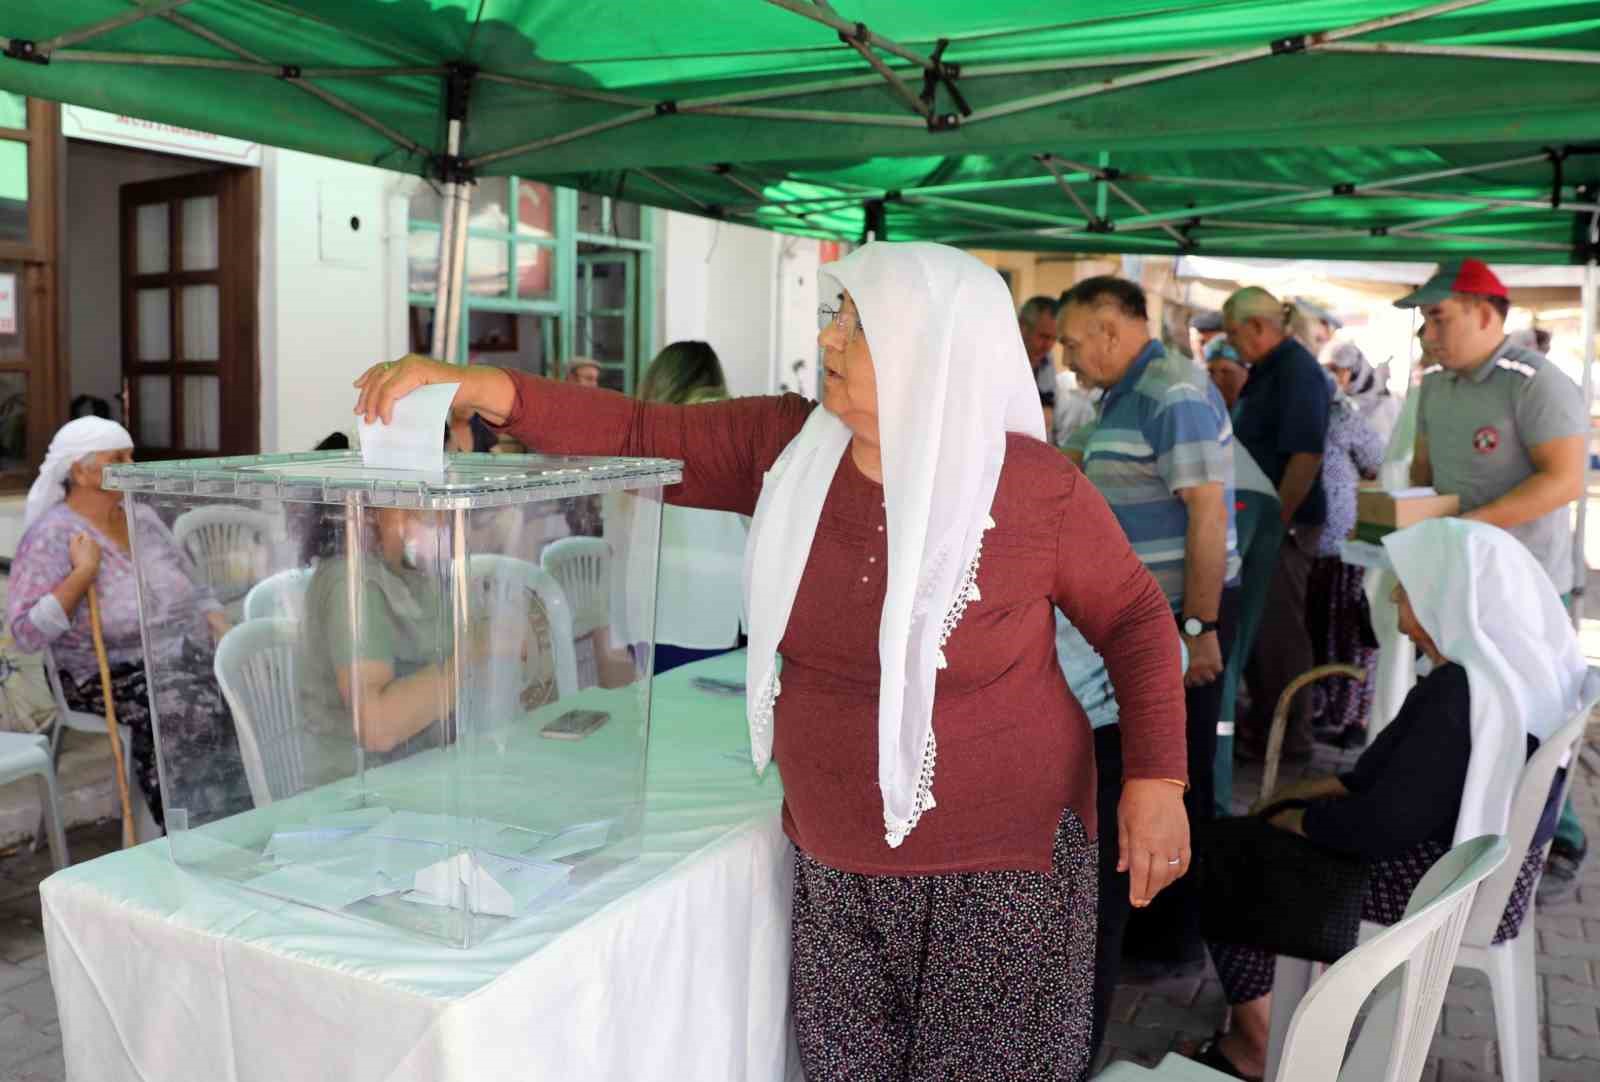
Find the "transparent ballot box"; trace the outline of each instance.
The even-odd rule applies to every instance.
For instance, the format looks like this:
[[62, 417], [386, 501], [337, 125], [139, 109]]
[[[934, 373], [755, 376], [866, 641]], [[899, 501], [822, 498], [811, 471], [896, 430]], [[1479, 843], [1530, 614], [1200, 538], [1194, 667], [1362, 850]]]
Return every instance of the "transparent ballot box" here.
[[448, 456], [441, 474], [368, 468], [355, 451], [134, 464], [107, 468], [106, 485], [123, 492], [130, 526], [162, 805], [172, 857], [182, 868], [263, 894], [467, 947], [522, 918], [548, 909], [636, 853], [643, 804], [662, 488], [681, 479], [677, 462], [462, 454]]

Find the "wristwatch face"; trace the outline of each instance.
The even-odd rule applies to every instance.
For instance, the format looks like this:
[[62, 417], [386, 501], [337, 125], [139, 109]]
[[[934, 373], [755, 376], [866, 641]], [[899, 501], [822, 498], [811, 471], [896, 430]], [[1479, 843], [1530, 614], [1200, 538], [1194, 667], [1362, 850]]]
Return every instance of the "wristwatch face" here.
[[1182, 628], [1185, 635], [1192, 638], [1197, 637], [1203, 632], [1204, 628], [1202, 621], [1197, 618], [1191, 617], [1184, 620]]

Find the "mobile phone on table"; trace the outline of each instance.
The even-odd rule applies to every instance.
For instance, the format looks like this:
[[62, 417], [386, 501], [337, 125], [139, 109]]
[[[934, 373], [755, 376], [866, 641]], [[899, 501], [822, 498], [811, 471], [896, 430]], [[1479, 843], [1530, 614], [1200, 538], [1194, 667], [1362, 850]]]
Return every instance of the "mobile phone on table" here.
[[609, 720], [610, 714], [604, 711], [580, 709], [573, 709], [562, 714], [541, 728], [541, 735], [550, 739], [577, 740], [587, 736]]

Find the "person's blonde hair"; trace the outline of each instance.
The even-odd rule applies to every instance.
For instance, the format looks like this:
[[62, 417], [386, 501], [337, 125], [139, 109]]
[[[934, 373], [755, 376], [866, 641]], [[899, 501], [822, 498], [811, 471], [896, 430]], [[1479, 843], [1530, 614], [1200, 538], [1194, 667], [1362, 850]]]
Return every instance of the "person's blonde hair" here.
[[688, 404], [725, 399], [728, 395], [724, 373], [716, 353], [707, 342], [695, 340], [685, 340], [672, 343], [662, 349], [652, 361], [640, 384], [637, 397], [645, 401], [672, 404]]

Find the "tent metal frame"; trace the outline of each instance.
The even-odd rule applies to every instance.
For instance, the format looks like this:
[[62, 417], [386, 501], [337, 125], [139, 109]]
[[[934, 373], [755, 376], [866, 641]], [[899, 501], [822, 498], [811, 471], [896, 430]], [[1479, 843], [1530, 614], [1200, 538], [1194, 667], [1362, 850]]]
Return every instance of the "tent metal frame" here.
[[[1350, 39], [1479, 6], [1490, 0], [1448, 0], [1352, 24], [1287, 36], [1244, 49], [1172, 51], [963, 66], [942, 59], [948, 40], [941, 39], [930, 56], [839, 15], [828, 0], [762, 0], [832, 31], [873, 69], [870, 74], [794, 82], [787, 85], [679, 100], [659, 100], [474, 69], [473, 77], [584, 102], [614, 105], [626, 112], [520, 144], [482, 151], [465, 164], [472, 169], [630, 125], [683, 114], [831, 123], [864, 127], [922, 127], [939, 132], [1244, 63], [1314, 52], [1445, 57], [1547, 64], [1600, 65], [1600, 52], [1512, 47], [1365, 42]], [[27, 62], [128, 64], [236, 71], [289, 81], [414, 155], [429, 151], [311, 79], [450, 77], [456, 66], [418, 65], [413, 56], [397, 56], [396, 64], [343, 68], [269, 61], [177, 12], [199, 0], [130, 0], [130, 12], [39, 41], [0, 36], [0, 57]], [[74, 46], [151, 17], [162, 19], [241, 59], [83, 50]], [[1136, 66], [1143, 70], [1014, 99], [969, 106], [965, 95], [977, 82], [1014, 76]], [[893, 113], [759, 105], [875, 86], [882, 86], [900, 108]], [[957, 107], [943, 112], [934, 103], [941, 86]], [[914, 92], [908, 80], [922, 78], [922, 93]], [[393, 44], [366, 42], [399, 55]], [[890, 55], [906, 66], [891, 66], [880, 54]]]

